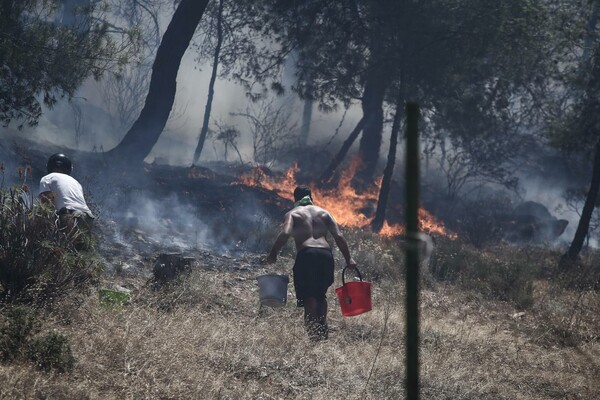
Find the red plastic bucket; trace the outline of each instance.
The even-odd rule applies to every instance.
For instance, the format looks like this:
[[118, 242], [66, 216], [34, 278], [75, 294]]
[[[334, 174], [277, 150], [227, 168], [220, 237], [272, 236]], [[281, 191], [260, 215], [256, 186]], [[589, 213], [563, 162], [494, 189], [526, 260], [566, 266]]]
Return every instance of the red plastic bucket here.
[[345, 274], [347, 267], [345, 267], [342, 272], [342, 277], [343, 285], [340, 287], [335, 289], [341, 308], [343, 316], [355, 316], [372, 310], [371, 293], [371, 283], [362, 281], [362, 277], [358, 269], [355, 270], [360, 280], [361, 281], [345, 282]]

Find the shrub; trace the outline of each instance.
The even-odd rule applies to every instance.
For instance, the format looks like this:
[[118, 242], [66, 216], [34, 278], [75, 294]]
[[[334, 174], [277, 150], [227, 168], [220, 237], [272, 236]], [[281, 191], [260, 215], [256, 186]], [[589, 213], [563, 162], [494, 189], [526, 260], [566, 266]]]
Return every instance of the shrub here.
[[510, 199], [503, 195], [495, 193], [493, 195], [487, 196], [483, 199], [462, 199], [453, 203], [448, 207], [448, 202], [444, 202], [444, 206], [436, 214], [437, 217], [446, 222], [451, 229], [458, 233], [463, 240], [478, 248], [482, 248], [492, 243], [497, 243], [503, 238], [504, 234], [499, 219], [504, 215], [509, 215], [512, 211], [512, 203]]
[[[366, 280], [380, 281], [383, 277], [392, 279], [395, 281], [401, 278], [405, 272], [404, 261], [405, 257], [404, 253], [404, 249], [397, 238], [389, 239], [378, 235], [371, 232], [367, 229], [361, 230], [344, 229], [344, 235], [349, 243], [351, 255], [358, 265], [358, 267]], [[338, 267], [343, 267], [345, 263], [342, 257]], [[336, 245], [334, 244], [335, 253], [341, 257]]]
[[44, 206], [30, 205], [34, 202], [26, 186], [8, 190], [0, 190], [0, 298], [8, 301], [43, 302], [54, 299], [67, 289], [75, 287], [81, 287], [97, 279], [101, 271], [101, 265], [91, 253], [80, 253], [75, 247], [80, 233], [62, 230], [52, 209]]
[[18, 305], [6, 309], [0, 322], [0, 359], [5, 362], [28, 358], [36, 363], [39, 368], [48, 371], [53, 369], [62, 372], [71, 370], [75, 362], [68, 337], [56, 332], [52, 332], [42, 337], [34, 337], [40, 332], [41, 324], [35, 311], [28, 306]]
[[485, 298], [507, 301], [511, 302], [514, 306], [520, 309], [529, 308], [533, 303], [533, 273], [536, 268], [518, 259], [512, 259], [508, 257], [497, 257], [492, 253], [481, 250], [475, 249], [462, 243], [458, 240], [442, 239], [438, 240], [437, 247], [433, 254], [430, 266], [430, 270], [433, 277], [438, 280], [456, 282], [466, 289], [470, 289], [483, 294]]
[[45, 371], [55, 370], [59, 372], [67, 372], [73, 369], [75, 361], [71, 348], [69, 338], [62, 334], [55, 332], [51, 332], [42, 337], [34, 339], [29, 347], [28, 354], [30, 359], [35, 362], [38, 367]]
[[[469, 242], [479, 249], [490, 243], [495, 243], [502, 239], [503, 232], [495, 218], [494, 212], [496, 210], [488, 205], [479, 205], [479, 207], [472, 205], [473, 208], [480, 212], [469, 212], [464, 214], [461, 220], [461, 227], [460, 232], [464, 237], [468, 238]], [[481, 210], [484, 210], [488, 212], [482, 212]]]
[[448, 240], [441, 238], [437, 240], [437, 244], [430, 262], [430, 271], [433, 277], [434, 278], [441, 281], [449, 281], [453, 282], [457, 280], [465, 266], [470, 264], [472, 261], [467, 252], [463, 251], [463, 244], [458, 240]]
[[40, 323], [34, 311], [28, 307], [22, 306], [9, 307], [0, 323], [0, 355], [3, 361], [9, 361], [20, 358], [24, 354], [25, 350], [29, 344], [32, 336], [38, 332], [40, 328]]

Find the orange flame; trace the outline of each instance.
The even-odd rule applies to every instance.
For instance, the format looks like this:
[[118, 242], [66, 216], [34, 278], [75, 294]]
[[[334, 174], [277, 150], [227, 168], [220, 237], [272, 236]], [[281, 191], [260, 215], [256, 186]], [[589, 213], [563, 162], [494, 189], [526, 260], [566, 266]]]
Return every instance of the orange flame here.
[[[340, 225], [351, 228], [362, 228], [370, 226], [371, 219], [364, 214], [366, 210], [375, 210], [381, 185], [381, 178], [368, 190], [359, 194], [352, 186], [351, 182], [360, 164], [360, 159], [355, 159], [341, 175], [336, 189], [320, 189], [313, 186], [312, 191], [316, 204], [329, 211]], [[259, 187], [273, 191], [283, 198], [293, 199], [293, 191], [297, 186], [296, 175], [301, 169], [295, 164], [280, 178], [274, 178], [270, 176], [259, 166], [254, 168], [251, 173], [241, 176], [236, 184], [254, 187]], [[426, 233], [456, 238], [456, 234], [447, 231], [443, 224], [425, 209], [419, 208], [420, 228]], [[386, 220], [378, 235], [385, 237], [393, 237], [405, 234], [405, 227], [400, 224], [389, 224]]]
[[455, 233], [447, 230], [442, 223], [435, 218], [431, 213], [420, 206], [419, 211], [419, 229], [431, 235], [445, 236], [451, 239], [455, 239], [459, 236]]

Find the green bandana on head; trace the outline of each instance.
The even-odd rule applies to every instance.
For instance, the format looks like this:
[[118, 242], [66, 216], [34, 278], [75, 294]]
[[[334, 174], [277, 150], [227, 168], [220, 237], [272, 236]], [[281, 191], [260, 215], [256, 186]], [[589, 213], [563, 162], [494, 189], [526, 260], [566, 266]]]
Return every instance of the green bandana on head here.
[[302, 206], [313, 205], [311, 197], [308, 195], [306, 196], [303, 197], [303, 198], [299, 200], [294, 203], [294, 207]]

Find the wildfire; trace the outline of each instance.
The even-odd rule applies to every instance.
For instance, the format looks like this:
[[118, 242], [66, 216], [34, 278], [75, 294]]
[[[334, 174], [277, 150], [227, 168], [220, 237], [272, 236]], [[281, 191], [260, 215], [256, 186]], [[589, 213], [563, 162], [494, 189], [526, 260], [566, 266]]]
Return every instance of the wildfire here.
[[445, 236], [451, 239], [457, 239], [457, 234], [453, 232], [448, 231], [441, 222], [437, 220], [434, 216], [425, 209], [421, 207], [419, 209], [419, 221], [420, 229], [425, 232], [431, 235], [432, 234], [441, 236]]
[[[320, 189], [316, 187], [311, 187], [316, 204], [326, 209], [335, 217], [337, 222], [344, 227], [357, 228], [365, 228], [371, 223], [371, 219], [364, 214], [366, 210], [375, 210], [382, 179], [375, 182], [371, 189], [359, 194], [352, 186], [351, 182], [359, 166], [359, 160], [354, 160], [340, 178], [337, 187], [333, 189]], [[268, 175], [263, 168], [259, 167], [254, 168], [251, 173], [241, 176], [236, 184], [254, 187], [259, 187], [273, 191], [281, 197], [289, 199], [293, 198], [293, 191], [297, 186], [296, 175], [300, 170], [296, 163], [280, 178], [275, 178]], [[427, 233], [455, 238], [456, 234], [447, 231], [443, 224], [439, 221], [425, 209], [420, 208], [419, 214], [421, 229]], [[400, 224], [389, 224], [386, 220], [379, 234], [385, 237], [392, 237], [401, 235], [405, 233], [405, 227]]]

